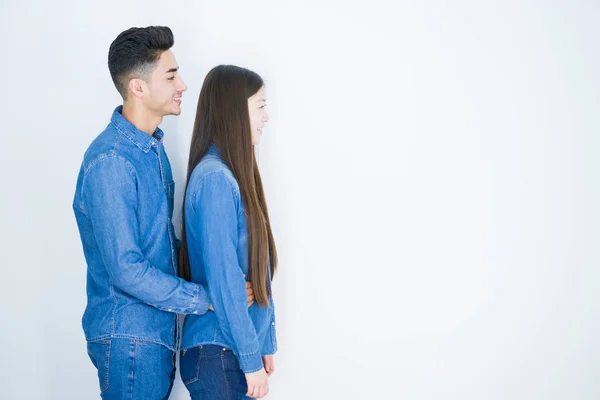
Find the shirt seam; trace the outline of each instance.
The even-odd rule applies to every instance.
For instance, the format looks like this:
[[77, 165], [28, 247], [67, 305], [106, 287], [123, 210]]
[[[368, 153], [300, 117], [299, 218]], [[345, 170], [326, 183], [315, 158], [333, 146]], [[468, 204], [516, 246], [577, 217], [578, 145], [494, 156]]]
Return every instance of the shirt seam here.
[[[214, 175], [218, 174], [223, 176], [233, 193], [232, 194], [236, 196], [240, 196], [240, 190], [234, 186], [229, 178], [223, 170], [213, 171], [209, 172], [201, 177], [199, 179], [195, 186], [202, 184], [205, 180]], [[192, 203], [191, 204], [193, 210], [196, 211], [196, 207], [194, 206], [196, 198], [196, 191], [193, 191], [191, 194]]]

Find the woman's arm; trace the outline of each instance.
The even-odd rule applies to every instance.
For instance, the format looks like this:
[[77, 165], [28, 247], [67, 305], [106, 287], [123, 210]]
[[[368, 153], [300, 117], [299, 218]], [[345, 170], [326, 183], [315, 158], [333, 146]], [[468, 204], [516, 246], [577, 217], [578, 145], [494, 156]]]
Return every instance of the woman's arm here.
[[240, 193], [223, 171], [217, 171], [203, 177], [190, 194], [194, 212], [186, 218], [186, 230], [195, 234], [187, 236], [196, 238], [197, 242], [188, 244], [188, 246], [200, 246], [203, 262], [205, 266], [208, 291], [220, 328], [230, 343], [234, 344], [232, 349], [238, 358], [243, 373], [250, 373], [263, 369], [261, 349], [254, 325], [248, 313], [248, 309], [245, 277], [238, 261], [238, 210], [242, 207]]

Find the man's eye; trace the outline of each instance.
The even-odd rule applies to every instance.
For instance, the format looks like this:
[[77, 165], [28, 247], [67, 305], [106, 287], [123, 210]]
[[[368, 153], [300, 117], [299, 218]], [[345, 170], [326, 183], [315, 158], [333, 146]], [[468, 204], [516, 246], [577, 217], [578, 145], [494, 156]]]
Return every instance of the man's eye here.
[[175, 76], [168, 78], [168, 80], [174, 80], [175, 78]]

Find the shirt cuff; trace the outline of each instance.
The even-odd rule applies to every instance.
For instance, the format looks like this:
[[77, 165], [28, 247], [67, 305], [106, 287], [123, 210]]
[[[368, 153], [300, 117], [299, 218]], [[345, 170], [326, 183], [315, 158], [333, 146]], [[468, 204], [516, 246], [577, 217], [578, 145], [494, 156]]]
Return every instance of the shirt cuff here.
[[258, 371], [264, 367], [262, 359], [260, 352], [257, 351], [256, 353], [245, 355], [238, 355], [239, 364], [242, 371], [246, 374], [252, 373]]

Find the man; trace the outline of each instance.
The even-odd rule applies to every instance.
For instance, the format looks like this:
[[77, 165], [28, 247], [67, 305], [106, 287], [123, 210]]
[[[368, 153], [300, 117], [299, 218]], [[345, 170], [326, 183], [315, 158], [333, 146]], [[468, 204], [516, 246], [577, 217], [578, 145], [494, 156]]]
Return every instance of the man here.
[[[175, 373], [174, 359], [177, 346], [177, 314], [204, 314], [210, 307], [207, 288], [178, 278], [177, 245], [172, 222], [174, 186], [170, 164], [163, 146], [163, 133], [158, 127], [165, 115], [179, 115], [182, 94], [187, 88], [180, 76], [174, 54], [170, 49], [175, 41], [169, 27], [130, 28], [121, 33], [110, 46], [108, 64], [112, 79], [123, 100], [123, 105], [116, 108], [107, 127], [92, 143], [85, 154], [78, 180], [73, 206], [88, 267], [87, 280], [88, 303], [83, 318], [83, 327], [88, 344], [88, 353], [98, 372], [102, 399], [168, 399]], [[253, 301], [249, 288], [249, 304]]]

